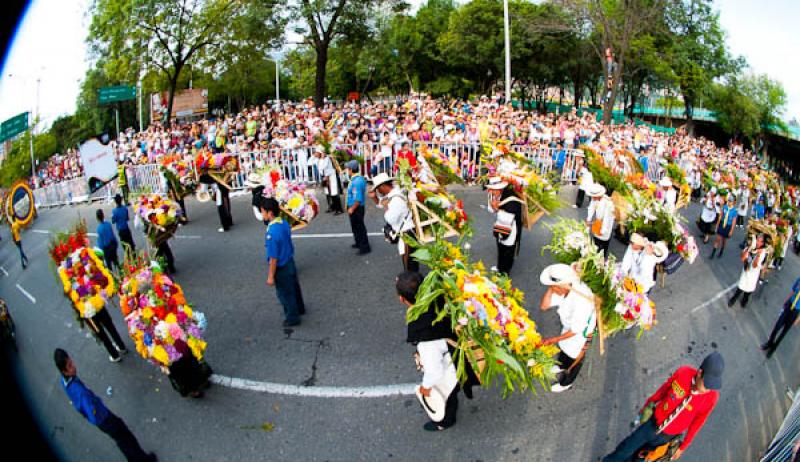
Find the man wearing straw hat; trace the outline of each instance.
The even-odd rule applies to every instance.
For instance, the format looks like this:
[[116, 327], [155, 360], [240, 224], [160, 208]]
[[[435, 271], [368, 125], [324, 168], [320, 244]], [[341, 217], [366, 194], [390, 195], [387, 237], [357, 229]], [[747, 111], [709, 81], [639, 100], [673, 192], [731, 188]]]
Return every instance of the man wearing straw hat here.
[[497, 218], [494, 227], [494, 235], [496, 239], [498, 254], [498, 261], [497, 266], [491, 269], [509, 275], [513, 266], [515, 257], [519, 250], [522, 230], [522, 208], [523, 204], [506, 182], [499, 177], [490, 177], [487, 186], [489, 193], [489, 211], [496, 214]]
[[384, 220], [391, 229], [391, 233], [385, 232], [387, 240], [391, 239], [392, 244], [396, 240], [404, 271], [419, 272], [419, 263], [410, 256], [411, 250], [402, 239], [402, 235], [413, 231], [414, 223], [411, 210], [408, 205], [408, 200], [400, 187], [394, 184], [393, 179], [385, 173], [380, 173], [372, 179], [373, 186], [369, 193], [369, 197], [376, 203], [377, 207], [384, 210]]
[[648, 241], [645, 237], [638, 233], [632, 233], [630, 237], [630, 243], [623, 258], [621, 266], [621, 270], [624, 275], [630, 277], [638, 284], [642, 286], [642, 290], [646, 293], [650, 291], [655, 284], [655, 271], [656, 265], [665, 259], [668, 253], [665, 246], [660, 242], [655, 244]]
[[581, 282], [577, 273], [571, 266], [564, 264], [554, 264], [545, 268], [540, 276], [540, 282], [548, 288], [543, 297], [540, 306], [543, 311], [556, 307], [562, 326], [561, 335], [543, 340], [543, 346], [557, 343], [561, 351], [556, 359], [561, 365], [557, 367], [557, 382], [551, 386], [551, 391], [558, 393], [570, 389], [581, 368], [589, 340], [595, 330], [596, 322], [595, 300], [593, 294], [589, 288]]
[[590, 229], [594, 242], [603, 252], [605, 258], [608, 258], [608, 250], [615, 219], [614, 216], [614, 204], [606, 194], [606, 188], [600, 184], [596, 183], [589, 187], [587, 194], [591, 197], [591, 202], [588, 208], [587, 223]]
[[659, 181], [659, 185], [662, 189], [662, 196], [661, 200], [666, 210], [671, 213], [674, 213], [676, 209], [677, 197], [677, 193], [670, 178], [664, 177]]

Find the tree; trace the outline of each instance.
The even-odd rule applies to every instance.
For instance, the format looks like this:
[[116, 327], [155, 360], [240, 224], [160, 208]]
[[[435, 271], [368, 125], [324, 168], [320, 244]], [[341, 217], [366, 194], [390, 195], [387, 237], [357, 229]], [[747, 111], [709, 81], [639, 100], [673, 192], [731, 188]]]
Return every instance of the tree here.
[[581, 27], [593, 27], [599, 38], [599, 44], [593, 41], [595, 52], [608, 76], [608, 89], [603, 102], [603, 121], [607, 124], [611, 123], [613, 111], [633, 42], [647, 32], [654, 24], [658, 24], [664, 10], [666, 0], [563, 0], [563, 3], [569, 6], [580, 20]]
[[712, 81], [731, 70], [732, 61], [725, 46], [725, 35], [719, 23], [719, 14], [714, 11], [711, 0], [674, 0], [669, 2], [666, 11], [666, 19], [670, 33], [670, 46], [665, 56], [674, 74], [675, 81], [683, 97], [687, 132], [693, 134], [693, 112], [699, 97], [705, 93]]
[[131, 82], [151, 68], [159, 70], [167, 79], [169, 92], [167, 114], [171, 114], [175, 94], [182, 70], [193, 62], [220, 71], [229, 55], [221, 52], [234, 48], [261, 52], [275, 36], [276, 22], [271, 8], [275, 5], [254, 0], [95, 0], [91, 6], [92, 21], [88, 40], [94, 56], [104, 60], [104, 71], [112, 81]]
[[337, 38], [355, 34], [363, 34], [365, 29], [369, 29], [369, 18], [375, 17], [381, 8], [388, 8], [395, 12], [399, 12], [407, 8], [407, 4], [401, 0], [297, 0], [287, 8], [293, 20], [297, 20], [299, 24], [294, 31], [304, 37], [304, 44], [311, 46], [315, 53], [315, 79], [314, 102], [317, 107], [322, 107], [327, 89], [326, 81], [329, 52], [331, 46]]
[[[30, 131], [27, 131], [13, 141], [11, 150], [7, 153], [7, 157], [0, 168], [0, 185], [4, 187], [8, 187], [16, 180], [29, 177], [31, 173], [30, 140]], [[47, 159], [55, 153], [57, 142], [55, 136], [48, 132], [33, 136], [34, 154], [37, 165], [42, 161]]]

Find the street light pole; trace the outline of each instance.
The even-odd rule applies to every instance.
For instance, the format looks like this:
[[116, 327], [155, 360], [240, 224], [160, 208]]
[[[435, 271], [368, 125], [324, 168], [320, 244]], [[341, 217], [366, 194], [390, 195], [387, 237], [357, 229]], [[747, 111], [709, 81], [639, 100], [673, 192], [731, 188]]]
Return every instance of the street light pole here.
[[509, 12], [509, 5], [508, 0], [504, 0], [504, 23], [505, 57], [505, 95], [507, 103], [511, 101], [511, 71], [510, 48], [510, 35]]
[[34, 156], [33, 133], [33, 116], [32, 112], [29, 112], [29, 133], [30, 147], [31, 163], [32, 161], [31, 170], [32, 174], [31, 181], [36, 187], [35, 180], [35, 163]]
[[275, 60], [276, 74], [275, 80], [276, 94], [276, 105], [280, 105], [280, 95], [279, 88], [280, 84], [279, 65], [279, 57], [276, 56]]

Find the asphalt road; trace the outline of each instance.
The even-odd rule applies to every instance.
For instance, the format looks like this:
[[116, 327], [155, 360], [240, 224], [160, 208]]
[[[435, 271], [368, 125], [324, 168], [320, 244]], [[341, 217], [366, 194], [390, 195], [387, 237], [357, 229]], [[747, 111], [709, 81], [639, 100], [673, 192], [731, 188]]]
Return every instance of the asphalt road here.
[[[31, 264], [24, 272], [5, 228], [0, 245], [0, 293], [7, 301], [17, 325], [19, 353], [12, 353], [13, 372], [46, 439], [63, 460], [98, 461], [123, 460], [113, 442], [74, 411], [61, 388], [51, 354], [55, 347], [65, 348], [75, 359], [80, 377], [131, 427], [145, 449], [156, 451], [162, 461], [308, 460], [313, 461], [435, 460], [456, 461], [597, 461], [629, 433], [637, 408], [678, 365], [697, 364], [715, 348], [725, 356], [726, 368], [720, 404], [683, 458], [688, 461], [753, 461], [764, 451], [790, 404], [785, 389], [797, 387], [800, 378], [790, 359], [798, 350], [797, 333], [791, 332], [769, 362], [757, 347], [767, 336], [800, 266], [793, 254], [746, 309], [725, 307], [726, 297], [714, 297], [736, 282], [741, 267], [735, 245], [721, 258], [709, 262], [710, 243], [693, 266], [686, 264], [654, 292], [660, 324], [637, 341], [633, 331], [608, 340], [604, 357], [595, 343], [573, 389], [560, 394], [522, 393], [503, 400], [498, 390], [478, 390], [473, 401], [461, 397], [457, 426], [435, 435], [421, 430], [426, 418], [413, 396], [363, 397], [310, 397], [244, 390], [215, 385], [199, 400], [179, 397], [159, 370], [131, 352], [120, 364], [109, 363], [104, 348], [76, 325], [72, 310], [57, 284], [47, 255], [48, 231], [66, 228], [81, 215], [94, 227], [96, 205], [43, 211], [22, 239]], [[346, 217], [323, 214], [295, 237], [296, 260], [308, 312], [301, 325], [288, 332], [281, 327], [281, 310], [273, 288], [265, 286], [264, 226], [253, 218], [247, 197], [233, 198], [235, 227], [221, 235], [214, 203], [188, 202], [190, 223], [171, 242], [181, 283], [189, 301], [209, 318], [207, 359], [218, 375], [293, 386], [302, 393], [333, 387], [346, 395], [356, 386], [391, 392], [381, 387], [416, 383], [420, 379], [411, 359], [412, 347], [405, 343], [404, 308], [394, 295], [393, 280], [402, 267], [395, 248], [371, 235], [372, 254], [356, 257]], [[556, 314], [535, 309], [544, 290], [537, 275], [552, 260], [540, 250], [549, 240], [546, 217], [533, 231], [524, 233], [521, 252], [512, 272], [515, 285], [526, 293], [526, 303], [544, 336], [556, 335], [560, 329]], [[490, 266], [496, 263], [494, 243], [490, 236], [492, 216], [481, 208], [486, 195], [475, 187], [456, 190], [474, 221], [473, 256]], [[367, 209], [368, 231], [381, 232], [382, 218], [377, 208]], [[124, 326], [119, 309], [110, 309], [118, 330], [124, 335]], [[579, 212], [567, 206], [558, 213], [575, 218]], [[611, 251], [621, 257], [625, 248], [614, 240]], [[144, 246], [144, 238], [137, 230], [133, 236], [138, 246]], [[298, 237], [342, 233], [345, 237]], [[571, 203], [574, 190], [565, 188], [564, 195]], [[693, 206], [686, 215], [694, 219], [699, 211]], [[733, 242], [738, 244], [743, 231], [737, 230]]]

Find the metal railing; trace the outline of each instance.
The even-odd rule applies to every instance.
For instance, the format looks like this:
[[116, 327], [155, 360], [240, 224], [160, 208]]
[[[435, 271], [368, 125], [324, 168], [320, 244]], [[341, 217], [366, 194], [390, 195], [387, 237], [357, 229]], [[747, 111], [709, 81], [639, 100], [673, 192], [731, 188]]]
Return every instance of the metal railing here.
[[[240, 169], [231, 180], [230, 185], [233, 190], [244, 190], [248, 173], [267, 167], [277, 169], [283, 178], [309, 184], [319, 183], [321, 177], [314, 154], [318, 147], [282, 148], [273, 147], [266, 150], [238, 154]], [[59, 206], [105, 199], [110, 200], [119, 189], [116, 179], [90, 195], [86, 179], [74, 179], [34, 190], [34, 196], [37, 207]], [[574, 149], [538, 148], [526, 145], [517, 145], [510, 148], [529, 159], [542, 177], [548, 175], [556, 169], [562, 182], [577, 181], [576, 157], [583, 157], [582, 151]], [[392, 145], [390, 149], [377, 143], [359, 143], [355, 145], [334, 145], [336, 149], [348, 150], [364, 159], [360, 172], [368, 179], [380, 173], [395, 174], [397, 155], [403, 145], [399, 143]], [[474, 181], [481, 173], [481, 144], [424, 143], [428, 149], [435, 149], [449, 157], [457, 167], [459, 176], [466, 181]], [[127, 186], [132, 193], [167, 193], [167, 183], [157, 164], [127, 166]], [[422, 143], [414, 143], [412, 151], [419, 152]]]

